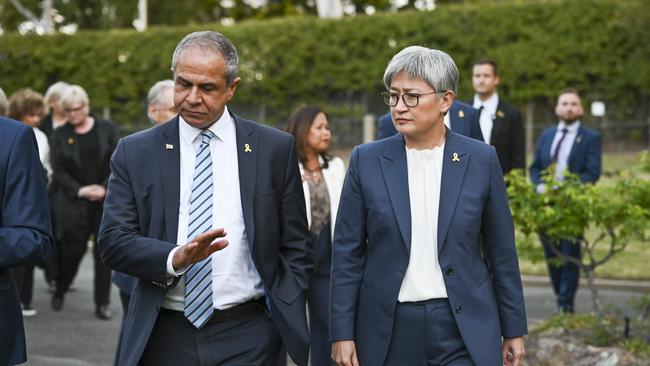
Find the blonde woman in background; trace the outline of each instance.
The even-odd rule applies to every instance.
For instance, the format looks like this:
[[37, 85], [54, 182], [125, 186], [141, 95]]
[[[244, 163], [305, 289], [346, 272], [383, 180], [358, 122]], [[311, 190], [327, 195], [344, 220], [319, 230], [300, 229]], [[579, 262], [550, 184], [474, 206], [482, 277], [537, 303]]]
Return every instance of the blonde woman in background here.
[[331, 241], [341, 191], [345, 174], [344, 162], [339, 158], [330, 156], [328, 152], [332, 137], [327, 115], [321, 108], [313, 106], [304, 106], [293, 112], [288, 121], [287, 131], [295, 137], [303, 183], [307, 215], [312, 242], [314, 266], [310, 279], [307, 297], [309, 312], [310, 334], [310, 354], [312, 366], [331, 365], [328, 323], [329, 287], [331, 256]]

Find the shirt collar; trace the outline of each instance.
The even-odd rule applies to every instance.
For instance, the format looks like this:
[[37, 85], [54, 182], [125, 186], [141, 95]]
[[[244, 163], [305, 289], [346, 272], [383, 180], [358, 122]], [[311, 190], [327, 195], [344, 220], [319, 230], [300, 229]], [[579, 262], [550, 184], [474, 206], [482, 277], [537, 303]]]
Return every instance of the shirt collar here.
[[577, 132], [580, 127], [580, 120], [568, 125], [563, 121], [558, 122], [557, 130], [560, 131], [565, 128], [569, 131], [566, 132], [572, 134], [577, 133]]
[[[235, 137], [235, 130], [234, 121], [226, 106], [224, 106], [224, 112], [220, 118], [207, 129], [212, 132], [222, 141], [227, 141]], [[198, 137], [203, 130], [189, 125], [179, 114], [179, 132], [181, 141], [187, 145], [191, 145]]]
[[482, 105], [483, 105], [485, 109], [493, 115], [495, 115], [498, 107], [499, 101], [498, 93], [494, 92], [487, 100], [483, 101], [479, 98], [479, 96], [475, 94], [474, 98], [473, 107], [477, 109]]

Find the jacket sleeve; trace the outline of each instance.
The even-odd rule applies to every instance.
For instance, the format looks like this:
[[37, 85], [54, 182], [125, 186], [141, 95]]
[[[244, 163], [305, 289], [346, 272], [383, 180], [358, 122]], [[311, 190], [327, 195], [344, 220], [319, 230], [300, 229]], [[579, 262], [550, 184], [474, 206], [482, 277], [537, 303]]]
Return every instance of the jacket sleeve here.
[[31, 128], [20, 128], [20, 131], [10, 144], [3, 148], [8, 149], [8, 160], [0, 164], [7, 169], [0, 173], [4, 175], [0, 180], [4, 180], [3, 190], [0, 194], [1, 199], [0, 206], [0, 268], [40, 263], [49, 255], [52, 245], [51, 223], [47, 195], [47, 181], [44, 170], [41, 164], [35, 139]]
[[111, 159], [111, 174], [109, 178], [107, 192], [104, 203], [104, 209], [97, 242], [99, 247], [102, 260], [112, 269], [137, 277], [160, 287], [166, 288], [167, 280], [166, 263], [169, 253], [177, 245], [141, 235], [140, 213], [136, 204], [137, 198], [131, 179], [131, 170], [128, 168], [126, 146], [121, 139]]
[[587, 183], [595, 183], [599, 178], [601, 174], [602, 158], [602, 142], [600, 134], [594, 134], [592, 138], [589, 139], [585, 157], [586, 159], [584, 171], [580, 173], [580, 181]]
[[492, 276], [493, 285], [503, 337], [513, 337], [527, 334], [527, 324], [525, 307], [514, 234], [514, 228], [507, 197], [506, 190], [501, 168], [495, 150], [491, 148], [490, 169], [490, 187], [488, 200], [483, 214], [481, 232], [485, 244], [486, 256]]
[[512, 139], [511, 160], [513, 169], [526, 169], [526, 158], [525, 133], [524, 126], [520, 112], [513, 108], [511, 132], [512, 134]]
[[365, 206], [359, 176], [359, 151], [356, 147], [352, 153], [348, 171], [344, 183], [341, 196], [332, 247], [332, 261], [330, 287], [330, 340], [333, 341], [354, 339], [355, 331], [354, 326], [361, 278], [366, 259], [366, 242], [367, 236]]
[[307, 223], [305, 202], [295, 145], [295, 140], [291, 137], [291, 143], [288, 152], [284, 190], [281, 197], [280, 215], [282, 230], [281, 230], [280, 253], [291, 269], [299, 286], [303, 289], [307, 289], [309, 281], [309, 274], [313, 268], [312, 251]]

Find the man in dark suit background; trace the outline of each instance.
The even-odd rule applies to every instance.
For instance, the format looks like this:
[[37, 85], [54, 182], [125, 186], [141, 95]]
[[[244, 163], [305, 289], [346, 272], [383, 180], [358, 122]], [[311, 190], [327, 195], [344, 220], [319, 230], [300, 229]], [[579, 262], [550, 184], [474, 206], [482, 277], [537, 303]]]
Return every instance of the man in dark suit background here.
[[112, 169], [99, 238], [103, 259], [111, 268], [138, 278], [132, 293], [117, 362], [121, 365], [211, 365], [274, 364], [282, 343], [297, 365], [307, 365], [308, 337], [304, 292], [312, 265], [305, 206], [294, 140], [286, 133], [242, 119], [229, 111], [226, 104], [234, 95], [240, 80], [237, 76], [238, 60], [234, 45], [220, 33], [207, 31], [188, 34], [177, 46], [171, 62], [175, 85], [174, 100], [179, 116], [169, 122], [124, 138], [119, 143], [111, 163]]
[[[468, 104], [458, 101], [454, 101], [451, 107], [444, 117], [444, 122], [446, 126], [457, 133], [483, 142], [483, 138], [479, 124], [479, 116], [478, 111]], [[395, 135], [397, 131], [394, 126], [389, 112], [378, 119], [378, 127], [376, 140], [378, 140]]]
[[[529, 169], [531, 181], [536, 185], [537, 192], [542, 194], [548, 189], [542, 182], [542, 174], [548, 167], [555, 167], [548, 174], [554, 174], [556, 180], [563, 180], [566, 171], [578, 175], [582, 183], [594, 183], [600, 178], [602, 161], [602, 144], [600, 135], [594, 130], [581, 126], [580, 119], [584, 113], [581, 103], [580, 95], [576, 89], [569, 88], [562, 90], [559, 94], [555, 110], [556, 114], [559, 119], [557, 127], [545, 129], [540, 137], [535, 153], [533, 161]], [[553, 241], [542, 233], [540, 237], [548, 263], [548, 269], [556, 298], [558, 311], [574, 313], [574, 299], [578, 286], [580, 269], [577, 264], [565, 260], [558, 264], [550, 260], [558, 257], [551, 246], [555, 247], [559, 252], [568, 257], [580, 258], [580, 244], [574, 240], [565, 239], [557, 241]]]
[[26, 362], [26, 350], [24, 329], [17, 290], [10, 273], [10, 267], [32, 265], [42, 262], [50, 254], [52, 242], [49, 208], [47, 204], [47, 180], [45, 172], [41, 164], [35, 138], [31, 127], [0, 116], [0, 290], [0, 365], [12, 365]]
[[504, 176], [513, 169], [525, 169], [525, 156], [526, 152], [524, 127], [520, 113], [516, 108], [502, 100], [497, 93], [497, 87], [501, 81], [496, 62], [491, 60], [482, 60], [475, 63], [472, 70], [472, 79], [475, 95], [472, 104], [479, 112], [479, 122], [483, 137], [483, 141], [495, 147]]

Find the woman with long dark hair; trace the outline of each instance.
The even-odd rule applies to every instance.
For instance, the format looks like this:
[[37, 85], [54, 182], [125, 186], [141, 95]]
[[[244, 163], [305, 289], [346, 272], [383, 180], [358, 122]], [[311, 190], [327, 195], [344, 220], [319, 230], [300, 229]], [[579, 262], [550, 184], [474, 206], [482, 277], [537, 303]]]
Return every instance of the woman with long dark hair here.
[[308, 301], [311, 344], [311, 366], [331, 365], [328, 325], [329, 284], [331, 257], [331, 242], [341, 190], [345, 173], [345, 168], [342, 159], [331, 157], [328, 152], [331, 142], [332, 136], [327, 115], [321, 108], [313, 106], [303, 106], [295, 111], [288, 119], [287, 131], [296, 138], [297, 149], [303, 182], [308, 221], [312, 240], [314, 269], [311, 275], [307, 301]]

